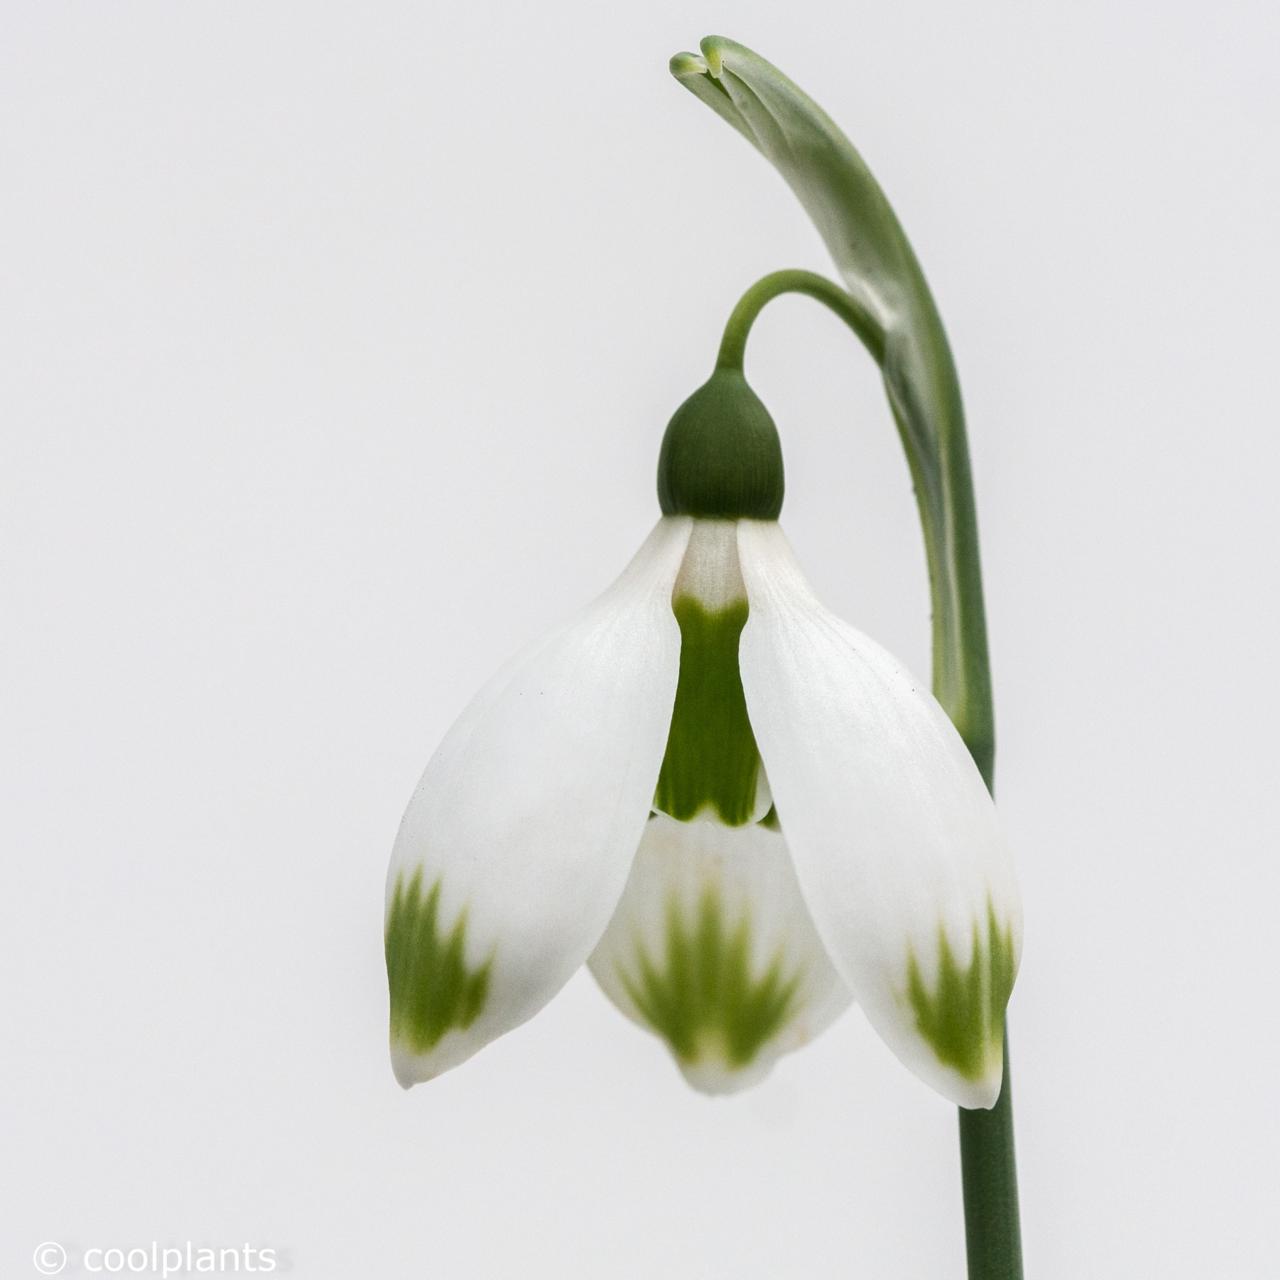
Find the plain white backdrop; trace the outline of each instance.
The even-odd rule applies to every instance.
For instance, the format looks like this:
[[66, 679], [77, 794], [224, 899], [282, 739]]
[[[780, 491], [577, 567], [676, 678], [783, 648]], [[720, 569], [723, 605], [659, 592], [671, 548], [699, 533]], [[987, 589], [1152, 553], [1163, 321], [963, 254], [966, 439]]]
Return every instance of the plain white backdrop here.
[[[979, 498], [999, 720], [998, 794], [1021, 861], [1028, 942], [1011, 1016], [1028, 1277], [1259, 1280], [1277, 1275], [1277, 858], [1277, 322], [1280, 283], [1277, 10], [1269, 3], [684, 4], [42, 4], [5, 2], [0, 50], [0, 381], [3, 680], [3, 1275], [27, 1276], [40, 1241], [87, 1247], [179, 1244], [274, 1247], [299, 1278], [957, 1278], [964, 1272], [954, 1112], [903, 1072], [854, 1012], [749, 1095], [712, 1102], [687, 1090], [658, 1043], [622, 1020], [583, 973], [537, 1018], [435, 1084], [402, 1094], [387, 1065], [381, 938], [384, 867], [404, 802], [445, 727], [500, 660], [608, 584], [655, 519], [654, 463], [666, 418], [709, 371], [722, 321], [741, 289], [771, 268], [831, 266], [801, 210], [763, 160], [666, 74], [667, 57], [712, 30], [750, 44], [804, 85], [850, 133], [891, 196], [932, 280], [963, 374]], [[908, 479], [872, 367], [842, 327], [810, 302], [787, 299], [759, 323], [747, 370], [781, 426], [790, 476], [784, 523], [827, 602], [925, 672], [927, 595]]]

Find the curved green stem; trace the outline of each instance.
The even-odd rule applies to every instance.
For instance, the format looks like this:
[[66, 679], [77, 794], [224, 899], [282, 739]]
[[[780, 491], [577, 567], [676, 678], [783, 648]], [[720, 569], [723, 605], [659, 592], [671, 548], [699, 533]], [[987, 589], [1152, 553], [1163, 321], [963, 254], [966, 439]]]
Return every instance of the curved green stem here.
[[730, 368], [742, 371], [746, 342], [752, 326], [768, 301], [787, 293], [798, 293], [820, 301], [846, 322], [861, 340], [878, 364], [883, 362], [885, 346], [884, 331], [872, 313], [842, 287], [814, 272], [798, 269], [775, 271], [762, 278], [747, 290], [735, 306], [726, 324], [716, 363], [717, 368]]

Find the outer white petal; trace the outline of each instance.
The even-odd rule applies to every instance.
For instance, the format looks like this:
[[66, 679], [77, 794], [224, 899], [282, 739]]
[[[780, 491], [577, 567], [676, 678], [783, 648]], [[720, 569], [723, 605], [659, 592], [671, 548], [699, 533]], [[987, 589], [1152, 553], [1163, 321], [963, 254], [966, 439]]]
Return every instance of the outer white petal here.
[[[806, 902], [833, 962], [883, 1039], [904, 1063], [951, 1100], [965, 1107], [991, 1107], [998, 1096], [1002, 1072], [998, 1036], [982, 1045], [981, 1065], [959, 1071], [936, 1046], [910, 993], [913, 957], [918, 990], [941, 994], [943, 935], [958, 966], [985, 974], [988, 949], [1004, 939], [1012, 976], [1021, 948], [1021, 909], [1012, 862], [989, 794], [959, 735], [935, 700], [890, 654], [826, 610], [813, 596], [778, 525], [772, 523], [743, 521], [738, 546], [751, 611], [740, 641], [741, 672], [750, 716]], [[1002, 935], [993, 942], [987, 924], [994, 916]]]
[[781, 834], [755, 824], [731, 828], [711, 819], [680, 823], [658, 813], [648, 824], [620, 904], [589, 965], [611, 1000], [634, 1021], [665, 1038], [684, 1076], [695, 1088], [708, 1093], [730, 1093], [762, 1080], [780, 1056], [809, 1042], [849, 1004], [851, 996], [831, 965], [804, 904]]
[[[387, 884], [388, 922], [398, 919], [399, 991], [412, 993], [416, 1004], [393, 1000], [392, 1061], [398, 1080], [407, 1088], [460, 1063], [489, 1041], [531, 1017], [590, 955], [619, 899], [648, 815], [667, 736], [678, 672], [679, 634], [670, 599], [691, 527], [688, 518], [663, 518], [618, 581], [579, 617], [518, 656], [483, 689], [455, 723], [429, 763], [403, 818], [394, 848]], [[416, 914], [407, 918], [400, 908], [417, 875]], [[469, 980], [467, 1000], [452, 999], [460, 973]]]

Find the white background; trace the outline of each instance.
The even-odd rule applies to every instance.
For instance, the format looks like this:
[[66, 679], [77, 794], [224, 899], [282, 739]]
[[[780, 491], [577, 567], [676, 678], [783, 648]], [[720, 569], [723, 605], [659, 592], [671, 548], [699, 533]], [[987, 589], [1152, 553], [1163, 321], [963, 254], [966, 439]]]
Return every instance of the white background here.
[[[580, 974], [538, 1018], [436, 1083], [403, 1095], [387, 1064], [381, 918], [385, 862], [402, 808], [427, 756], [470, 694], [508, 653], [576, 608], [616, 574], [654, 519], [653, 466], [666, 417], [708, 372], [721, 324], [740, 289], [773, 267], [831, 267], [787, 189], [745, 143], [666, 75], [666, 57], [714, 28], [752, 45], [805, 85], [856, 140], [895, 203], [934, 283], [963, 374], [978, 483], [1000, 730], [1000, 799], [1022, 863], [1029, 939], [1011, 1018], [1028, 1276], [1272, 1278], [1276, 1275], [1277, 1023], [1277, 298], [1280, 294], [1279, 24], [1273, 4], [454, 4], [8, 3], [0, 43], [0, 519], [3, 523], [3, 1275], [29, 1275], [34, 1245], [253, 1244], [278, 1248], [299, 1277], [959, 1278], [962, 1252], [954, 1112], [900, 1069], [854, 1012], [750, 1095], [708, 1102]], [[808, 301], [782, 300], [757, 327], [748, 370], [782, 427], [790, 479], [785, 524], [827, 602], [921, 669], [927, 666], [927, 598], [909, 485], [873, 370], [841, 326]]]

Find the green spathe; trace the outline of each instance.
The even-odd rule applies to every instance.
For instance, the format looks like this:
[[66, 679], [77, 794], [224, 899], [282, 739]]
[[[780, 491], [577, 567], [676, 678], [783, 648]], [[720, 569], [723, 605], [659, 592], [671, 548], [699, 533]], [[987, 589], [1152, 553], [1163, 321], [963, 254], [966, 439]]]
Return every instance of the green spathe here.
[[398, 874], [385, 930], [385, 949], [390, 995], [390, 1037], [417, 1054], [431, 1050], [450, 1029], [467, 1029], [482, 1011], [488, 992], [492, 958], [477, 968], [469, 968], [465, 960], [466, 914], [460, 914], [447, 934], [442, 932], [439, 919], [441, 885], [438, 879], [424, 897], [422, 890], [422, 868], [417, 869], [406, 886], [403, 874]]
[[749, 719], [739, 670], [738, 651], [740, 635], [749, 614], [745, 598], [718, 610], [709, 610], [693, 597], [679, 597], [672, 605], [681, 630], [680, 670], [668, 741], [653, 806], [679, 821], [688, 821], [707, 810], [728, 826], [740, 826], [751, 821], [756, 799], [761, 760]]
[[692, 1065], [715, 1057], [738, 1069], [749, 1065], [764, 1045], [780, 1032], [795, 1012], [801, 972], [785, 973], [780, 950], [759, 974], [752, 974], [750, 921], [745, 914], [732, 926], [726, 921], [724, 908], [716, 888], [707, 886], [689, 920], [674, 895], [667, 905], [665, 954], [658, 960], [649, 955], [641, 943], [637, 945], [637, 969], [633, 975], [619, 970], [620, 979], [641, 1016], [666, 1041], [681, 1064]]
[[658, 470], [658, 496], [663, 514], [706, 518], [775, 520], [780, 515], [784, 493], [783, 461], [777, 429], [767, 409], [747, 383], [740, 369], [717, 368], [709, 380], [680, 406], [669, 423], [661, 447]]
[[709, 36], [701, 42], [701, 54], [681, 53], [671, 59], [671, 71], [680, 83], [741, 133], [781, 174], [812, 219], [839, 268], [849, 295], [847, 317], [878, 363], [911, 472], [925, 538], [934, 621], [934, 691], [969, 746], [984, 776], [990, 779], [994, 751], [990, 679], [970, 465], [958, 377], [939, 313], [917, 258], [887, 198], [857, 150], [826, 113], [794, 83], [755, 52], [725, 37]]
[[926, 990], [914, 952], [909, 959], [908, 995], [916, 1016], [916, 1026], [932, 1047], [939, 1060], [970, 1080], [980, 1079], [1002, 1054], [1005, 1009], [1013, 986], [1016, 969], [1012, 930], [1000, 926], [993, 905], [989, 903], [986, 940], [975, 921], [972, 952], [968, 967], [960, 967], [944, 929], [939, 927], [939, 967], [934, 991]]

